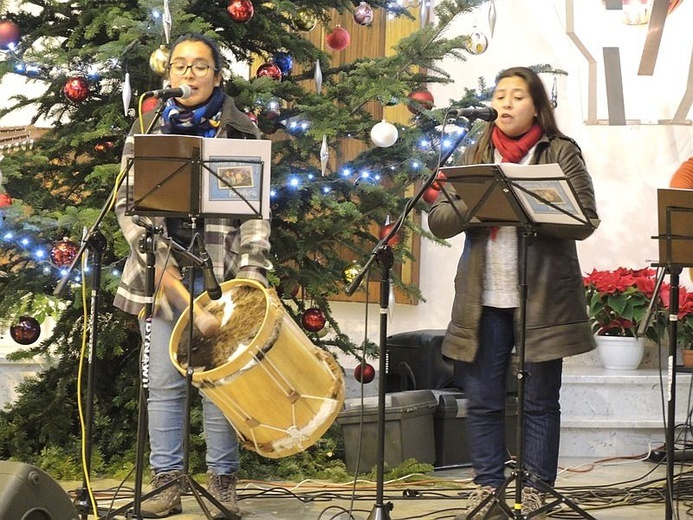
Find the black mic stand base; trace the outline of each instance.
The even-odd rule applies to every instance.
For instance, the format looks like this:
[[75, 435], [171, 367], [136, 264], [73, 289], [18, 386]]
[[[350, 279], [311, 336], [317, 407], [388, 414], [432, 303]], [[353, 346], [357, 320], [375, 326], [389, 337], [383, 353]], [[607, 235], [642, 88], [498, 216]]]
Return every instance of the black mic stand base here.
[[[519, 520], [528, 520], [544, 514], [552, 510], [563, 503], [582, 518], [589, 520], [597, 520], [565, 496], [535, 476], [525, 471], [514, 470], [505, 482], [492, 494], [486, 498], [472, 511], [467, 512], [467, 517], [474, 518], [482, 511], [487, 504], [492, 503], [508, 518]], [[512, 483], [518, 484], [529, 483], [538, 491], [547, 494], [546, 501], [540, 508], [533, 511], [523, 513], [521, 500], [516, 500], [512, 509], [505, 500], [505, 493]], [[548, 495], [554, 498], [549, 499]]]
[[386, 504], [376, 504], [367, 518], [367, 520], [390, 520], [389, 512], [393, 507], [391, 503]]

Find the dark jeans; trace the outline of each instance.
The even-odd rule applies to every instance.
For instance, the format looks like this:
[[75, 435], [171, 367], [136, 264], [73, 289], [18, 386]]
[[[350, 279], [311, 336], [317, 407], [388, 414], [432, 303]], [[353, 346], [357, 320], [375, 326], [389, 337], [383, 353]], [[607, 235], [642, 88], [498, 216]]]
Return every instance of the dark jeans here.
[[[514, 344], [513, 309], [483, 308], [479, 333], [479, 349], [474, 363], [456, 362], [456, 386], [463, 388], [468, 402], [467, 429], [470, 455], [475, 473], [475, 484], [497, 487], [505, 481], [504, 464], [507, 458], [505, 443], [505, 406], [507, 373]], [[525, 371], [529, 374], [525, 381], [524, 424], [524, 467], [526, 471], [552, 486], [556, 480], [560, 431], [560, 392], [562, 372], [562, 359], [537, 363], [525, 363]]]

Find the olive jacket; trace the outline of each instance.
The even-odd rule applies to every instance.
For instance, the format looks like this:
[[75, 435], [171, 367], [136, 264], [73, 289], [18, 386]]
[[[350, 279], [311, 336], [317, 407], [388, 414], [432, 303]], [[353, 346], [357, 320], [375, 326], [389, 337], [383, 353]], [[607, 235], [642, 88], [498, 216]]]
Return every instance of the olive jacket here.
[[[530, 164], [558, 163], [573, 187], [591, 225], [587, 226], [563, 226], [539, 225], [534, 229], [535, 233], [526, 237], [527, 278], [525, 360], [531, 362], [541, 362], [586, 352], [596, 347], [586, 312], [585, 294], [575, 241], [587, 238], [599, 224], [592, 182], [577, 144], [569, 138], [544, 136], [537, 144]], [[429, 209], [428, 224], [433, 234], [441, 238], [448, 238], [464, 232], [466, 236], [455, 279], [455, 294], [450, 321], [442, 346], [443, 354], [453, 359], [469, 362], [474, 360], [478, 346], [478, 335], [482, 306], [484, 268], [486, 260], [486, 244], [490, 236], [490, 227], [474, 226], [474, 219], [465, 222], [459, 215], [465, 215], [467, 207], [451, 186], [445, 186], [453, 202], [441, 194]], [[473, 146], [466, 151], [462, 162], [466, 165], [475, 152]], [[489, 147], [483, 162], [493, 163], [494, 151]], [[516, 338], [519, 338], [519, 312], [515, 310]], [[524, 232], [518, 227], [518, 234]]]

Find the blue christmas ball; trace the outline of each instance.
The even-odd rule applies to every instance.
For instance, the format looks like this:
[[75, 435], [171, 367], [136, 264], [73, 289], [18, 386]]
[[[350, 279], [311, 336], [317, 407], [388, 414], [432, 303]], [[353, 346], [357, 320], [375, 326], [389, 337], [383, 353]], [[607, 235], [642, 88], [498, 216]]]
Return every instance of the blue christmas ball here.
[[293, 57], [289, 54], [283, 51], [279, 51], [273, 56], [273, 60], [278, 67], [281, 71], [283, 76], [288, 76], [291, 72], [293, 68]]

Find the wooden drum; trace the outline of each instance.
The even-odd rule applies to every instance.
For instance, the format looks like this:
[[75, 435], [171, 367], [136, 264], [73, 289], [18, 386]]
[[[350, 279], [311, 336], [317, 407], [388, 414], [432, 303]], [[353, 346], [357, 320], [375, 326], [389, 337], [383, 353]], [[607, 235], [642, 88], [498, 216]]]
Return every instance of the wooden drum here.
[[[219, 407], [236, 431], [243, 446], [269, 458], [279, 458], [301, 452], [318, 440], [333, 422], [343, 406], [344, 396], [343, 372], [332, 355], [315, 346], [285, 310], [275, 291], [251, 280], [234, 280], [221, 283], [222, 297], [213, 302], [205, 291], [195, 302], [218, 317], [222, 325], [218, 332], [204, 338], [194, 327], [193, 350], [190, 356], [193, 372], [192, 383]], [[189, 313], [187, 309], [175, 325], [169, 348], [172, 363], [184, 375], [188, 364]]]

